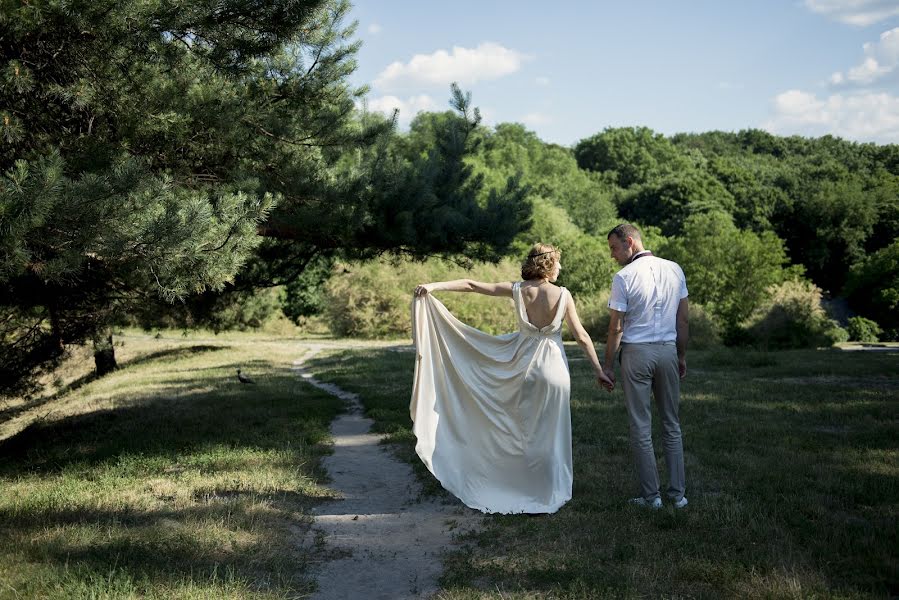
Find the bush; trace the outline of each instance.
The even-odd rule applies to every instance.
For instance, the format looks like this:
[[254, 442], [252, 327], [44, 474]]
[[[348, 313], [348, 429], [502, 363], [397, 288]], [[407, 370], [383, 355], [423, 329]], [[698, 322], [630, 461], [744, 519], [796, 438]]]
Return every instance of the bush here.
[[714, 319], [702, 305], [697, 303], [690, 303], [689, 336], [688, 348], [695, 350], [705, 350], [720, 347], [723, 343], [717, 326]]
[[[326, 296], [325, 315], [328, 325], [336, 336], [374, 338], [411, 337], [411, 306], [413, 289], [419, 283], [466, 278], [491, 282], [520, 280], [519, 264], [507, 258], [496, 265], [480, 264], [469, 270], [439, 259], [422, 262], [376, 260], [363, 263], [338, 264], [325, 287]], [[455, 316], [467, 324], [492, 334], [504, 333], [516, 330], [517, 324], [511, 299], [498, 298], [466, 293], [438, 292], [437, 296]]]
[[848, 326], [849, 340], [861, 342], [875, 342], [879, 341], [879, 337], [883, 332], [876, 322], [863, 317], [853, 317], [849, 319]]
[[761, 347], [778, 349], [829, 346], [848, 339], [848, 333], [834, 321], [828, 317], [821, 304], [821, 290], [809, 281], [794, 279], [767, 288], [765, 300], [754, 312], [746, 323], [746, 331], [753, 342]]
[[265, 288], [257, 290], [247, 290], [216, 292], [211, 291], [186, 298], [183, 302], [170, 304], [160, 299], [150, 299], [136, 307], [128, 314], [117, 320], [116, 324], [124, 326], [138, 326], [145, 330], [158, 329], [209, 329], [217, 333], [226, 330], [248, 331], [263, 328], [271, 322], [283, 318], [281, 308], [283, 291], [279, 288]]
[[284, 293], [282, 297], [282, 312], [297, 325], [304, 324], [306, 319], [321, 314], [324, 309], [326, 301], [324, 287], [333, 270], [333, 260], [326, 257], [318, 257], [309, 263], [298, 277], [284, 286]]
[[884, 339], [899, 339], [899, 238], [888, 246], [877, 251], [852, 267], [846, 287], [844, 291], [853, 310], [862, 315], [875, 320], [885, 331]]
[[[576, 298], [576, 305], [579, 318], [582, 324], [594, 342], [606, 343], [610, 318], [608, 304], [610, 290], [606, 289], [592, 295]], [[570, 336], [570, 332], [565, 329], [566, 336]]]

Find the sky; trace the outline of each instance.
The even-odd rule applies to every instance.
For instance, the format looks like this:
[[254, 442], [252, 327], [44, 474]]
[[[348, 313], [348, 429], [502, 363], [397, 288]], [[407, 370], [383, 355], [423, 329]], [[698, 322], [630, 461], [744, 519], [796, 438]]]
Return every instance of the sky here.
[[451, 81], [472, 93], [473, 104], [480, 108], [486, 125], [521, 122], [545, 141], [569, 146], [608, 127], [646, 126], [662, 134], [760, 128], [781, 135], [819, 136], [829, 134], [860, 142], [899, 143], [899, 0], [559, 0], [553, 1], [509, 0], [354, 0], [350, 18], [359, 22], [356, 37], [363, 42], [351, 82], [371, 86], [366, 102], [368, 110], [387, 112], [398, 106], [402, 130], [418, 111], [448, 110]]

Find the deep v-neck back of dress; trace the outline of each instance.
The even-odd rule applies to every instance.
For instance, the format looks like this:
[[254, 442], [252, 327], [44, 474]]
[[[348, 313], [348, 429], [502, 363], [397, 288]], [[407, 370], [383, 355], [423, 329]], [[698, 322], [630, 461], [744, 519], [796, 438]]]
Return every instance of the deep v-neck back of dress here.
[[551, 321], [542, 326], [533, 323], [528, 315], [525, 304], [525, 300], [522, 291], [522, 282], [518, 282], [513, 285], [513, 297], [518, 318], [520, 331], [525, 334], [535, 332], [556, 334], [560, 334], [562, 322], [566, 306], [568, 296], [568, 292], [566, 288], [560, 287], [561, 292]]

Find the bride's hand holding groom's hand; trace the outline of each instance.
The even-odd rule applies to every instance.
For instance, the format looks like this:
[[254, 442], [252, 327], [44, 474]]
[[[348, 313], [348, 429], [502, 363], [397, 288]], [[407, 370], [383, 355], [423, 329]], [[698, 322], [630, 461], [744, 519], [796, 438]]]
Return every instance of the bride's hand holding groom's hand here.
[[599, 386], [605, 389], [609, 392], [613, 391], [615, 385], [615, 381], [614, 372], [610, 372], [605, 369], [601, 369], [596, 372], [596, 376], [597, 382]]
[[602, 375], [608, 383], [602, 383], [602, 379], [600, 379], [601, 385], [605, 388], [610, 392], [614, 389], [616, 382], [616, 378], [615, 373], [613, 368], [608, 366], [604, 366], [602, 370]]

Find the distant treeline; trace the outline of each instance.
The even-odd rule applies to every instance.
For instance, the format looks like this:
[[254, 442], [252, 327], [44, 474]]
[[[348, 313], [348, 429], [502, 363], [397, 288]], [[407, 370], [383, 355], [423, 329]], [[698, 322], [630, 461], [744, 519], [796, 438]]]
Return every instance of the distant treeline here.
[[[834, 319], [856, 337], [898, 339], [899, 324], [899, 146], [854, 143], [836, 138], [781, 137], [757, 130], [664, 136], [646, 128], [611, 128], [579, 142], [573, 149], [546, 143], [519, 124], [501, 124], [492, 129], [479, 128], [480, 143], [467, 161], [485, 181], [483, 202], [489, 190], [503, 187], [510, 177], [518, 177], [533, 206], [532, 225], [516, 237], [506, 272], [514, 274], [514, 261], [535, 240], [558, 244], [564, 252], [561, 282], [593, 310], [604, 310], [602, 298], [617, 267], [608, 256], [606, 233], [619, 221], [631, 221], [643, 227], [648, 247], [682, 264], [689, 280], [692, 301], [703, 306], [723, 340], [788, 346], [821, 344], [846, 338]], [[434, 133], [452, 113], [422, 113], [414, 120], [408, 133], [394, 137], [393, 152], [410, 159], [428, 153], [437, 142]], [[327, 290], [374, 284], [371, 271], [381, 267], [345, 264]], [[435, 265], [433, 277], [464, 276], [464, 270], [451, 273]], [[335, 325], [339, 332], [366, 335], [365, 328]], [[499, 326], [491, 321], [474, 317], [474, 324], [493, 330]], [[326, 302], [339, 302], [345, 315], [355, 310], [334, 295]], [[403, 266], [392, 265], [390, 279], [402, 278]], [[359, 314], [372, 310], [368, 302], [358, 303]], [[427, 271], [409, 267], [419, 278], [428, 279]], [[391, 333], [400, 334], [409, 325], [397, 323]]]

